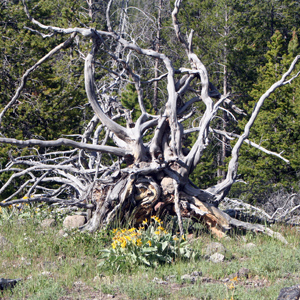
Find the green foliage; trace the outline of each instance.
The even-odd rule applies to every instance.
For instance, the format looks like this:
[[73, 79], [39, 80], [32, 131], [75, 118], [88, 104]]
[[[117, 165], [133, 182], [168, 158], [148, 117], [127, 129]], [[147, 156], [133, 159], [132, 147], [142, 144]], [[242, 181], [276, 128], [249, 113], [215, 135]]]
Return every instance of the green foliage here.
[[[84, 127], [85, 123], [91, 114], [91, 110], [83, 105], [87, 102], [84, 90], [83, 71], [83, 64], [78, 53], [76, 43], [61, 51], [31, 73], [19, 99], [5, 115], [1, 123], [1, 133], [5, 136], [21, 139], [28, 139], [37, 138], [47, 140], [56, 139], [69, 134], [80, 134]], [[43, 31], [34, 27], [26, 15], [21, 1], [7, 1], [2, 4], [0, 13], [2, 38], [0, 40], [0, 58], [0, 111], [6, 106], [15, 93], [19, 85], [20, 79], [27, 70], [52, 49], [67, 38], [58, 34], [53, 38], [44, 38], [24, 26]], [[44, 0], [42, 1], [31, 1], [27, 3], [34, 17], [43, 23], [59, 26], [79, 26], [89, 22], [79, 10], [86, 5], [86, 1], [70, 1], [66, 3], [60, 0], [52, 1]], [[2, 168], [9, 162], [8, 152], [17, 148], [11, 146], [3, 145], [0, 150], [0, 164]], [[1, 173], [0, 178], [0, 184], [6, 181], [8, 174]], [[1, 195], [0, 200], [7, 197], [11, 192], [8, 188], [5, 194]], [[81, 49], [84, 53], [86, 47], [83, 42]], [[10, 186], [13, 191], [13, 184], [19, 185], [17, 181]], [[45, 149], [39, 149], [42, 153]]]
[[[250, 140], [273, 152], [280, 153], [286, 158], [290, 160], [290, 164], [287, 164], [278, 158], [274, 156], [266, 154], [259, 150], [247, 145], [243, 146], [240, 153], [240, 161], [239, 170], [242, 174], [243, 179], [250, 184], [247, 188], [254, 194], [259, 195], [283, 187], [288, 189], [297, 188], [299, 164], [299, 146], [300, 131], [299, 122], [297, 121], [300, 101], [298, 83], [294, 82], [275, 91], [265, 102], [251, 130], [250, 136]], [[291, 63], [298, 48], [298, 39], [295, 32], [288, 46], [288, 50], [286, 50], [283, 37], [279, 31], [276, 31], [268, 45], [269, 49], [265, 56], [267, 60], [266, 65], [258, 69], [260, 75], [257, 83], [253, 88], [251, 94], [253, 100], [249, 102], [248, 109], [249, 115], [254, 104], [259, 98], [272, 84], [280, 79]], [[242, 122], [242, 128], [246, 122]]]
[[196, 253], [188, 248], [184, 237], [179, 238], [166, 231], [164, 227], [162, 227], [162, 221], [156, 217], [151, 217], [152, 222], [148, 225], [147, 218], [143, 223], [145, 227], [125, 229], [117, 229], [113, 230], [114, 235], [113, 240], [110, 248], [102, 250], [103, 254], [100, 258], [104, 259], [99, 266], [105, 266], [108, 268], [116, 270], [126, 270], [134, 266], [141, 265], [145, 265], [149, 267], [156, 267], [160, 264], [168, 264], [173, 263], [177, 258], [186, 259], [191, 259], [196, 257]]
[[[166, 299], [190, 299], [194, 298], [205, 299], [226, 299], [234, 293], [234, 299], [245, 300], [250, 299], [275, 299], [278, 295], [281, 288], [297, 284], [299, 276], [300, 259], [299, 232], [295, 227], [276, 227], [271, 229], [280, 231], [290, 243], [286, 245], [278, 241], [260, 234], [248, 233], [242, 238], [233, 234], [231, 239], [222, 240], [222, 244], [233, 254], [230, 260], [217, 264], [208, 261], [204, 259], [188, 260], [175, 259], [175, 263], [168, 264], [158, 263], [156, 268], [149, 268], [143, 263], [129, 269], [129, 276], [125, 276], [123, 271], [117, 272], [108, 268], [94, 268], [99, 262], [100, 250], [105, 248], [110, 249], [112, 235], [108, 230], [94, 234], [83, 233], [76, 230], [69, 231], [65, 236], [60, 236], [61, 223], [59, 220], [56, 227], [44, 228], [40, 226], [41, 218], [26, 218], [20, 221], [17, 215], [13, 214], [10, 218], [1, 223], [1, 235], [10, 242], [1, 245], [0, 260], [0, 276], [4, 278], [22, 278], [22, 281], [11, 291], [5, 291], [0, 295], [5, 299], [59, 299], [66, 294], [70, 297], [88, 299], [91, 295], [103, 293], [117, 294], [119, 298], [144, 299], [156, 299], [160, 297]], [[188, 247], [197, 253], [205, 254], [205, 248], [208, 243], [215, 241], [210, 234], [201, 232], [201, 239], [195, 238], [188, 241]], [[224, 284], [225, 279], [243, 267], [249, 269], [249, 279], [240, 278], [236, 281], [230, 281]], [[192, 284], [182, 282], [181, 276], [196, 271], [201, 271], [202, 276]], [[80, 280], [84, 283], [78, 295], [79, 287], [74, 284]], [[167, 282], [167, 284], [158, 284], [156, 278]], [[257, 246], [250, 248], [245, 246], [250, 242]], [[208, 282], [201, 280], [201, 278], [209, 278]], [[164, 227], [168, 228], [170, 224], [166, 223]], [[230, 289], [232, 282], [235, 288]], [[249, 285], [254, 286], [249, 291]]]
[[[141, 114], [141, 112], [138, 100], [138, 95], [136, 90], [134, 84], [129, 84], [125, 87], [127, 88], [122, 92], [121, 97], [121, 102], [124, 107], [130, 110], [133, 110], [132, 117], [133, 121], [135, 122]], [[144, 98], [144, 104], [146, 109], [148, 113], [153, 113], [153, 109], [150, 100], [146, 98]]]

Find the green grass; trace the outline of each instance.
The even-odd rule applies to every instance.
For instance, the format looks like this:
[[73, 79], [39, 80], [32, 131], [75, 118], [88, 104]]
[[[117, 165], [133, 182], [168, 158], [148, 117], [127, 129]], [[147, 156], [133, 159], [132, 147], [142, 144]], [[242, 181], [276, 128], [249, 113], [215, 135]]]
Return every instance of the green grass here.
[[[23, 280], [11, 291], [6, 291], [0, 295], [3, 299], [59, 299], [66, 295], [76, 294], [75, 281], [82, 281], [85, 287], [80, 293], [83, 300], [93, 293], [115, 294], [121, 299], [203, 299], [222, 300], [231, 298], [240, 300], [247, 299], [276, 299], [281, 288], [299, 283], [300, 271], [300, 235], [295, 228], [281, 226], [273, 229], [282, 233], [288, 241], [289, 245], [284, 245], [279, 241], [263, 235], [247, 234], [243, 236], [236, 234], [229, 239], [225, 239], [220, 241], [227, 249], [225, 262], [217, 264], [207, 261], [204, 257], [206, 245], [212, 241], [217, 241], [208, 233], [203, 230], [197, 230], [198, 236], [190, 241], [190, 247], [202, 253], [200, 259], [195, 260], [179, 260], [169, 265], [161, 265], [151, 268], [144, 266], [130, 266], [121, 272], [114, 272], [108, 268], [97, 267], [100, 261], [100, 250], [110, 246], [112, 234], [104, 231], [94, 234], [82, 233], [76, 230], [69, 232], [65, 238], [57, 234], [62, 227], [60, 220], [56, 227], [45, 229], [40, 226], [41, 218], [30, 218], [20, 223], [15, 216], [9, 219], [0, 217], [1, 233], [10, 243], [4, 246], [0, 244], [0, 278], [19, 278]], [[221, 281], [238, 271], [242, 267], [249, 268], [249, 279], [242, 278], [235, 282], [233, 290], [228, 288], [228, 283]], [[194, 271], [202, 271], [202, 276], [208, 278], [208, 282], [197, 281], [193, 284], [181, 281], [181, 275], [188, 274]], [[154, 278], [165, 280], [169, 275], [174, 275], [173, 279], [166, 284], [159, 284]], [[251, 242], [257, 246], [250, 249], [245, 248], [245, 244]]]

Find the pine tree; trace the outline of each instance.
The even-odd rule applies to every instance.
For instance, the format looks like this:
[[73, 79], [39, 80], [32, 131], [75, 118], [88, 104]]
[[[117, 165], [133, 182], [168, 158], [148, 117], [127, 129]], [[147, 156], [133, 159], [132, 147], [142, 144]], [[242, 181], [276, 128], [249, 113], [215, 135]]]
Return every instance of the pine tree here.
[[[267, 193], [276, 189], [283, 188], [290, 190], [298, 186], [298, 177], [300, 153], [299, 149], [300, 143], [300, 124], [296, 121], [299, 110], [300, 101], [299, 92], [299, 88], [296, 84], [286, 85], [286, 86], [272, 94], [266, 101], [263, 106], [261, 112], [257, 118], [250, 134], [250, 140], [271, 151], [281, 153], [286, 158], [290, 160], [290, 164], [287, 164], [276, 157], [265, 153], [245, 144], [242, 148], [239, 169], [243, 178], [249, 185], [243, 186], [242, 190], [247, 190], [254, 195], [262, 198]], [[264, 92], [271, 83], [276, 81], [287, 69], [299, 49], [298, 38], [295, 31], [293, 37], [286, 48], [285, 41], [280, 31], [276, 31], [268, 44], [269, 49], [265, 56], [267, 63], [258, 69], [259, 77], [250, 94], [253, 99], [248, 106], [248, 111], [250, 111], [258, 97]]]

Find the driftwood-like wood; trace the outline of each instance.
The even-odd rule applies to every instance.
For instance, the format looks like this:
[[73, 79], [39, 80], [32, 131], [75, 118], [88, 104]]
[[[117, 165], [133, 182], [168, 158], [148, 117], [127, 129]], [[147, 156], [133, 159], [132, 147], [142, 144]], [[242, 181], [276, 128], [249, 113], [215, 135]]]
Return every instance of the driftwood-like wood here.
[[[110, 224], [117, 219], [130, 220], [138, 224], [155, 213], [161, 217], [167, 214], [177, 215], [180, 233], [183, 234], [182, 218], [190, 218], [205, 223], [212, 232], [219, 237], [224, 237], [231, 228], [239, 228], [267, 234], [286, 242], [282, 236], [261, 225], [256, 225], [236, 220], [218, 208], [237, 179], [239, 151], [244, 142], [280, 159], [288, 163], [287, 159], [252, 142], [247, 138], [263, 103], [275, 89], [288, 84], [300, 74], [293, 72], [300, 56], [296, 57], [287, 72], [263, 94], [256, 104], [243, 132], [239, 135], [214, 128], [212, 122], [220, 110], [224, 111], [223, 103], [228, 105], [227, 114], [235, 120], [234, 114], [246, 114], [233, 103], [228, 92], [222, 95], [210, 81], [208, 72], [201, 60], [193, 51], [193, 30], [186, 36], [181, 33], [178, 16], [182, 0], [176, 0], [172, 14], [173, 25], [178, 44], [186, 52], [186, 63], [184, 68], [175, 69], [171, 58], [160, 52], [161, 46], [154, 49], [141, 48], [132, 37], [114, 29], [110, 18], [113, 1], [109, 1], [106, 13], [108, 31], [102, 31], [87, 27], [77, 28], [63, 28], [43, 24], [32, 17], [24, 0], [23, 1], [25, 12], [35, 28], [29, 30], [48, 38], [58, 33], [62, 35], [71, 35], [65, 42], [56, 47], [25, 72], [20, 85], [13, 97], [0, 113], [0, 124], [12, 105], [19, 101], [27, 79], [41, 64], [62, 49], [71, 45], [74, 38], [78, 38], [77, 43], [89, 43], [90, 50], [85, 54], [78, 50], [84, 58], [85, 63], [84, 72], [86, 96], [94, 114], [81, 137], [80, 141], [69, 138], [63, 138], [53, 141], [35, 139], [19, 140], [7, 137], [0, 133], [0, 143], [15, 145], [19, 147], [29, 147], [31, 154], [24, 157], [10, 157], [10, 161], [0, 172], [10, 172], [10, 177], [0, 188], [0, 194], [5, 193], [15, 180], [21, 182], [16, 189], [0, 206], [4, 206], [22, 202], [44, 201], [66, 205], [74, 205], [92, 210], [92, 216], [82, 230], [94, 231]], [[201, 189], [194, 186], [190, 181], [189, 176], [200, 163], [213, 135], [230, 140], [238, 139], [233, 147], [225, 178], [213, 186]], [[146, 108], [144, 96], [144, 87], [150, 88], [155, 82], [155, 109], [158, 104], [157, 87], [161, 80], [166, 88], [164, 102], [158, 114], [151, 114]], [[120, 99], [121, 94], [128, 83], [135, 87], [141, 116], [133, 121], [132, 111], [122, 106]], [[151, 61], [163, 71], [160, 76], [156, 70], [153, 78], [142, 78], [142, 71], [135, 70], [133, 57], [139, 57], [141, 63]], [[197, 133], [197, 139], [190, 149], [185, 148], [183, 139], [191, 133]], [[205, 108], [200, 116], [195, 116], [194, 103], [202, 101]], [[99, 68], [107, 72], [107, 76], [100, 78], [95, 76]], [[114, 62], [103, 65], [101, 60], [104, 55]], [[185, 121], [192, 117], [196, 119], [187, 126]], [[161, 24], [159, 20], [157, 31], [158, 37]], [[37, 30], [43, 30], [50, 34], [45, 35]], [[39, 147], [44, 149], [43, 154], [38, 151]]]

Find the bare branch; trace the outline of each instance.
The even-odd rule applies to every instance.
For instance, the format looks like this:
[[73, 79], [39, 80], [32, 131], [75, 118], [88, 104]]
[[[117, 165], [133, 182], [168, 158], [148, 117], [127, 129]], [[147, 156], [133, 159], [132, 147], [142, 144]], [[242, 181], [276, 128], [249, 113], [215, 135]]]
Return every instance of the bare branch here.
[[75, 141], [63, 138], [58, 139], [54, 141], [55, 140], [47, 141], [43, 141], [34, 139], [26, 140], [20, 140], [9, 138], [4, 138], [0, 137], [0, 143], [10, 144], [19, 146], [24, 147], [32, 146], [51, 147], [68, 146], [80, 149], [88, 150], [92, 151], [103, 152], [117, 155], [118, 156], [124, 156], [128, 154], [132, 154], [130, 150], [121, 149], [116, 147], [95, 145], [77, 142]]
[[249, 136], [250, 130], [253, 125], [256, 118], [265, 100], [279, 87], [283, 86], [286, 79], [292, 72], [294, 69], [296, 64], [300, 58], [299, 54], [293, 61], [289, 68], [287, 72], [282, 75], [281, 79], [272, 85], [260, 98], [254, 107], [253, 111], [249, 120], [245, 126], [244, 132], [239, 138], [232, 150], [232, 157], [230, 161], [228, 166], [228, 170], [226, 178], [223, 182], [207, 189], [207, 191], [217, 195], [217, 201], [221, 200], [223, 196], [234, 182], [236, 179], [237, 174], [238, 164], [239, 151], [242, 144]]

